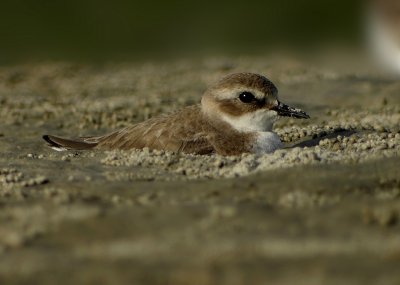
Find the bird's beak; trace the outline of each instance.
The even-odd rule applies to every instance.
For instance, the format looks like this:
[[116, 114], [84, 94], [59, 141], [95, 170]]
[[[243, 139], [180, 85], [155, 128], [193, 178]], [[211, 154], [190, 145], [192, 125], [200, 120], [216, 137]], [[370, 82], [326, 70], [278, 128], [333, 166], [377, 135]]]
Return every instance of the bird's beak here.
[[277, 100], [277, 105], [276, 105], [270, 109], [276, 111], [279, 116], [285, 116], [297, 118], [302, 118], [307, 119], [311, 117], [305, 112], [300, 109], [294, 108], [291, 107], [278, 101]]

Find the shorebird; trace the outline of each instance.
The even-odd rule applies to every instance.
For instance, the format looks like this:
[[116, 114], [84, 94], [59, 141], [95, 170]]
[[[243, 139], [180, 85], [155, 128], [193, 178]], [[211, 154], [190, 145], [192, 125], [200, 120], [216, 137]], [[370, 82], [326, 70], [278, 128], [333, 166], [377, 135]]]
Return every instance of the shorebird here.
[[235, 73], [224, 78], [205, 91], [200, 104], [189, 106], [170, 114], [164, 114], [102, 136], [84, 137], [69, 139], [44, 134], [43, 139], [55, 150], [81, 150], [98, 149], [107, 150], [120, 149], [124, 150], [145, 148], [187, 153], [202, 154], [238, 155], [244, 153], [270, 153], [284, 146], [279, 137], [272, 129], [275, 121], [282, 116], [306, 119], [310, 117], [302, 110], [290, 107], [280, 102], [277, 96], [278, 91], [274, 84], [264, 76], [252, 73]]
[[369, 44], [376, 57], [383, 66], [390, 71], [400, 74], [400, 0], [370, 0], [366, 15], [367, 20], [366, 24], [369, 40]]

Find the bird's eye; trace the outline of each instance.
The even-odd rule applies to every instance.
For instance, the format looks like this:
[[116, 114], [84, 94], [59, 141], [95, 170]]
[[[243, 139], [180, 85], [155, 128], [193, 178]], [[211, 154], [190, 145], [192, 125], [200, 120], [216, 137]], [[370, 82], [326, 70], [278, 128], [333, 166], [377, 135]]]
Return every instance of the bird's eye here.
[[252, 102], [255, 98], [255, 96], [250, 92], [243, 92], [239, 95], [239, 99], [244, 103], [248, 103]]

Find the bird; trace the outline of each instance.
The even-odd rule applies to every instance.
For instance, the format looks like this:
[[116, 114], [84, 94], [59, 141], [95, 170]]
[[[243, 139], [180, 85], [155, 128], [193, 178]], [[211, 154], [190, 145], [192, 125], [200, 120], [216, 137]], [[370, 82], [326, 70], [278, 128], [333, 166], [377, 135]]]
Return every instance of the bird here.
[[273, 130], [274, 123], [281, 117], [290, 117], [307, 119], [311, 117], [303, 110], [291, 107], [279, 101], [277, 88], [270, 80], [263, 76], [255, 73], [234, 73], [223, 78], [207, 89], [204, 93], [199, 104], [188, 106], [168, 114], [163, 114], [101, 136], [81, 137], [70, 139], [52, 135], [44, 135], [43, 138], [51, 148], [59, 151], [68, 150], [127, 150], [144, 148], [182, 153], [202, 155], [218, 154], [225, 156], [240, 155], [244, 153], [253, 153], [258, 154], [271, 153], [284, 146], [279, 137]]
[[372, 53], [378, 61], [387, 71], [391, 71], [400, 75], [400, 1], [396, 0], [370, 0], [367, 7], [365, 17], [366, 15], [366, 34], [369, 40], [368, 42], [371, 49]]

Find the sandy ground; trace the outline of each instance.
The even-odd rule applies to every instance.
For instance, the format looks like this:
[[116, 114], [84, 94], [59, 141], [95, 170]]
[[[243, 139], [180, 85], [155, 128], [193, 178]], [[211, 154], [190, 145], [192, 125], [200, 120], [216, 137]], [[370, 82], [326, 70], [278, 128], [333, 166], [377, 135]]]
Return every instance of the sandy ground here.
[[[0, 67], [0, 284], [6, 284], [230, 284], [400, 284], [400, 81], [356, 65], [346, 68], [306, 63], [300, 60], [266, 57], [248, 58], [217, 58], [169, 63], [83, 65], [63, 63], [47, 63]], [[282, 119], [275, 129], [287, 146], [271, 155], [258, 156], [246, 154], [239, 157], [200, 156], [145, 150], [126, 152], [56, 152], [46, 147], [40, 136], [47, 133], [69, 136], [101, 134], [156, 115], [198, 102], [206, 86], [227, 74], [241, 71], [259, 72], [267, 76], [279, 87], [281, 101], [305, 110], [313, 117], [309, 120]]]

